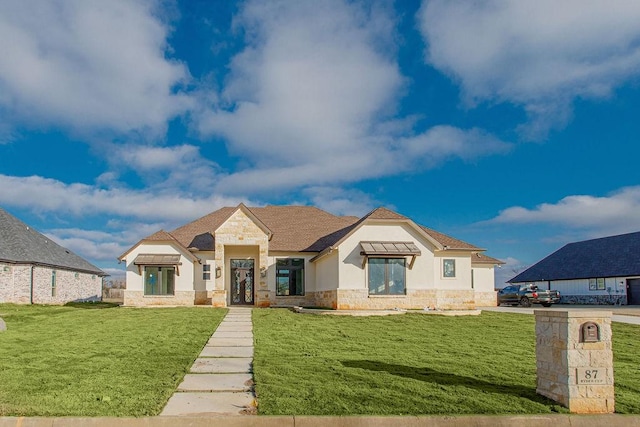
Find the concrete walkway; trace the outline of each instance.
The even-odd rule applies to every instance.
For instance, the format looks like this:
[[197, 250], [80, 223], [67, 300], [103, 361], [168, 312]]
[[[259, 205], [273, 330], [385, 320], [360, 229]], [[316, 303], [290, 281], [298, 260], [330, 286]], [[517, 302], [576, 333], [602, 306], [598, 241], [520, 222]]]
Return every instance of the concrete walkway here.
[[209, 416], [232, 415], [251, 415], [256, 413], [256, 405], [253, 390], [252, 365], [253, 359], [253, 334], [250, 308], [230, 307], [229, 311], [209, 340], [180, 385], [163, 410], [160, 416]]

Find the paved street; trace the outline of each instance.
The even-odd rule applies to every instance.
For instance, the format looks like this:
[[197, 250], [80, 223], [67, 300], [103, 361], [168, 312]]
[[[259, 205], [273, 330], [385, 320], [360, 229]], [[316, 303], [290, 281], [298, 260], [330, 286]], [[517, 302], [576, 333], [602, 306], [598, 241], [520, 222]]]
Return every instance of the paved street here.
[[640, 325], [640, 306], [622, 306], [586, 305], [582, 306], [570, 305], [556, 305], [549, 308], [545, 308], [540, 306], [534, 306], [529, 308], [505, 306], [495, 307], [479, 307], [482, 311], [489, 311], [515, 313], [532, 315], [535, 310], [556, 310], [560, 311], [569, 310], [585, 310], [608, 311], [612, 311], [612, 321], [616, 322]]

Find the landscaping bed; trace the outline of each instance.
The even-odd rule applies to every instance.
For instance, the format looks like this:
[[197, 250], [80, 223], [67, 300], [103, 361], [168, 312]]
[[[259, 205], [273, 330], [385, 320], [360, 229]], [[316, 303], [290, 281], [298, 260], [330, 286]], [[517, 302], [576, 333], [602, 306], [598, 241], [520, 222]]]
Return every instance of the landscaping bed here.
[[[486, 312], [479, 316], [461, 317], [427, 316], [416, 314], [386, 317], [307, 316], [283, 309], [253, 310], [255, 343], [254, 370], [260, 415], [408, 415], [431, 414], [531, 414], [568, 411], [554, 402], [536, 394], [535, 321], [532, 316]], [[640, 356], [635, 350], [640, 332], [639, 326], [613, 323], [616, 409], [619, 413], [640, 413]]]
[[122, 308], [107, 304], [75, 304], [71, 306], [24, 306], [0, 304], [0, 315], [7, 324], [7, 331], [0, 332], [0, 416], [138, 416], [157, 415], [176, 388], [208, 339], [226, 313], [226, 309], [198, 308], [170, 308], [144, 309]]

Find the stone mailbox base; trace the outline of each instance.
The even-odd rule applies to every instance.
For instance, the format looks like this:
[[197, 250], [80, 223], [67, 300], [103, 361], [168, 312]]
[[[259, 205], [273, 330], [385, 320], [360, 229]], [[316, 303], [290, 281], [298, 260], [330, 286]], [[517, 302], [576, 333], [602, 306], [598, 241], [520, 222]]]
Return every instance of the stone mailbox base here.
[[536, 326], [537, 393], [549, 398], [569, 408], [572, 413], [614, 413], [614, 392], [613, 359], [611, 340], [611, 312], [599, 311], [591, 311], [575, 309], [570, 311], [542, 310], [535, 310]]

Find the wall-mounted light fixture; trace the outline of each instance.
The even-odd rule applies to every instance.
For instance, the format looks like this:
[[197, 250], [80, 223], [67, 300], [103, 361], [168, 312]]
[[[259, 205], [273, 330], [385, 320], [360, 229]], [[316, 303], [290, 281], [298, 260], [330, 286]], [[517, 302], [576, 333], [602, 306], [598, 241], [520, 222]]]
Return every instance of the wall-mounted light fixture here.
[[220, 268], [219, 266], [215, 268], [215, 276], [216, 278], [220, 278], [221, 276], [221, 266]]

